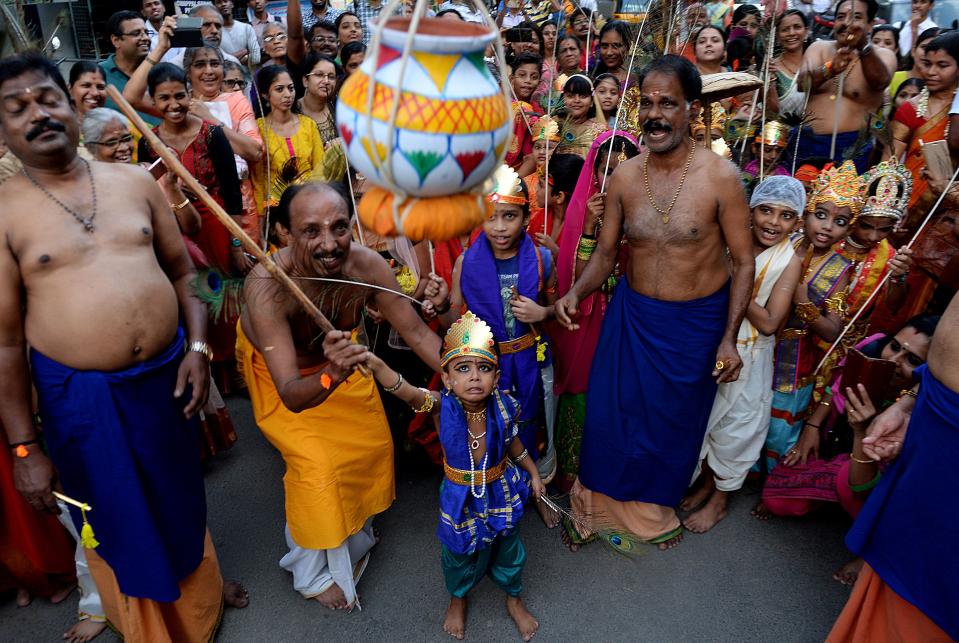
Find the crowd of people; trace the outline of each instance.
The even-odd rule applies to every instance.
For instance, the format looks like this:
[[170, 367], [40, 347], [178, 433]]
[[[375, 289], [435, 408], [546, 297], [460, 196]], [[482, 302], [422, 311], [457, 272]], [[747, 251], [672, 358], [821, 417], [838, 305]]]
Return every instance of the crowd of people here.
[[[913, 0], [911, 19], [883, 24], [875, 0], [777, 2], [654, 2], [636, 23], [602, 16], [594, 2], [509, 0], [497, 7], [457, 0], [400, 4], [396, 16], [424, 9], [427, 20], [482, 23], [500, 31], [506, 59], [488, 47], [482, 73], [504, 80], [512, 110], [510, 143], [487, 191], [488, 216], [476, 230], [436, 242], [378, 236], [355, 216], [369, 182], [350, 165], [335, 114], [338, 90], [362, 65], [386, 3], [357, 0], [335, 9], [328, 0], [288, 1], [282, 16], [251, 0], [242, 15], [230, 0], [198, 4], [188, 13], [201, 20], [202, 46], [174, 47], [178, 23], [160, 0], [145, 0], [107, 21], [111, 55], [62, 69], [35, 51], [0, 58], [0, 233], [0, 418], [9, 448], [0, 450], [0, 590], [15, 590], [18, 606], [38, 596], [61, 602], [80, 584], [79, 619], [64, 638], [83, 643], [110, 625], [131, 641], [209, 641], [226, 605], [242, 609], [249, 600], [242, 583], [224, 580], [207, 526], [202, 465], [238, 442], [223, 396], [249, 399], [257, 426], [285, 461], [286, 553], [280, 561], [300, 595], [335, 610], [359, 607], [357, 586], [379, 538], [372, 521], [395, 500], [394, 442], [406, 444], [442, 473], [437, 531], [449, 601], [442, 628], [457, 640], [466, 634], [468, 593], [487, 575], [507, 594], [506, 607], [522, 638], [530, 641], [540, 625], [521, 600], [526, 553], [517, 526], [530, 509], [574, 551], [596, 540], [628, 555], [644, 544], [666, 550], [717, 526], [744, 484], [762, 489], [755, 518], [799, 517], [836, 503], [855, 520], [845, 543], [852, 555], [835, 580], [855, 587], [830, 641], [931, 641], [959, 639], [959, 560], [949, 546], [959, 540], [959, 521], [937, 499], [959, 480], [949, 459], [959, 440], [959, 192], [952, 167], [959, 156], [959, 32], [933, 23], [931, 0]], [[209, 198], [187, 185], [107, 92], [112, 85], [200, 186]], [[275, 276], [289, 274], [317, 314]], [[266, 254], [252, 254], [229, 218]]]

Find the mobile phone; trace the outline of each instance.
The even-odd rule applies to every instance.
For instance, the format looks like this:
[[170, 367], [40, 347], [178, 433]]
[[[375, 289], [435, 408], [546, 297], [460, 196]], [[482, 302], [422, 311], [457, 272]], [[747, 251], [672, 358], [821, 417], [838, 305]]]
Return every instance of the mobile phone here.
[[505, 39], [507, 43], [526, 42], [534, 42], [534, 35], [532, 29], [526, 28], [515, 27], [505, 31]]
[[157, 158], [148, 168], [148, 170], [155, 180], [159, 180], [168, 170], [167, 166], [165, 164], [161, 158]]
[[171, 47], [198, 47], [203, 46], [203, 42], [201, 30], [203, 23], [203, 19], [199, 17], [191, 17], [182, 15], [177, 17], [176, 22], [176, 27], [171, 42]]

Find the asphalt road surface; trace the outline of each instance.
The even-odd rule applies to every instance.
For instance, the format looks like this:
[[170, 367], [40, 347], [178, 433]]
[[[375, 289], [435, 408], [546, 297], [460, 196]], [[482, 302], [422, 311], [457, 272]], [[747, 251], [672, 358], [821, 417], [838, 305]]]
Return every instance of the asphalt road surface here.
[[[650, 548], [638, 557], [626, 558], [594, 543], [573, 554], [562, 545], [558, 530], [547, 530], [534, 512], [524, 518], [521, 532], [528, 551], [523, 597], [542, 625], [534, 641], [823, 641], [850, 592], [830, 578], [833, 572], [850, 558], [841, 541], [849, 522], [836, 510], [799, 520], [777, 519], [763, 524], [748, 514], [758, 495], [748, 488], [733, 499], [729, 516], [706, 535], [687, 534], [679, 548], [664, 552]], [[383, 537], [359, 586], [363, 610], [351, 614], [332, 612], [294, 592], [290, 575], [276, 564], [284, 554], [283, 461], [256, 429], [247, 401], [233, 399], [228, 404], [241, 439], [231, 451], [217, 458], [207, 473], [208, 521], [225, 578], [242, 580], [252, 596], [248, 609], [226, 611], [217, 640], [244, 642], [329, 641], [445, 641], [441, 620], [448, 601], [439, 564], [439, 545], [435, 535], [439, 474], [411, 457], [401, 457], [397, 474], [397, 500], [375, 523]], [[17, 609], [11, 595], [0, 602], [0, 642], [56, 642], [75, 617], [76, 593], [58, 606], [39, 598], [28, 608]], [[471, 594], [466, 641], [521, 641], [506, 612], [503, 594], [487, 579]], [[116, 640], [106, 632], [97, 641]]]

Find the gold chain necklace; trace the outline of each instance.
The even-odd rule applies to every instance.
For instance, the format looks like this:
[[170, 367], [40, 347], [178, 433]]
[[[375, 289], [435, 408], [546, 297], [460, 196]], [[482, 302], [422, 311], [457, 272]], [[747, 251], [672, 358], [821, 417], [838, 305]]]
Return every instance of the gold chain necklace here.
[[656, 211], [661, 215], [661, 219], [664, 224], [668, 224], [670, 220], [670, 214], [677, 201], [682, 189], [696, 149], [696, 142], [691, 140], [691, 150], [686, 162], [680, 182], [674, 195], [668, 206], [665, 210], [660, 208], [656, 202], [652, 193], [649, 180], [648, 163], [650, 153], [647, 153], [643, 165], [644, 182], [646, 192], [649, 202]]

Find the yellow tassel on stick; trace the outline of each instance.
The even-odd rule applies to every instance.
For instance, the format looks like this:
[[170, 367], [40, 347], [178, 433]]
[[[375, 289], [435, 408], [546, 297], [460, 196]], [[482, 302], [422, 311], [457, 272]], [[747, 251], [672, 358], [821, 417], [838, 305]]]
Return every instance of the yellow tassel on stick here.
[[96, 540], [92, 526], [89, 523], [86, 516], [86, 510], [81, 509], [81, 512], [83, 523], [80, 534], [81, 538], [80, 539], [84, 548], [89, 549], [94, 549], [99, 546], [100, 543]]
[[92, 507], [86, 503], [80, 502], [61, 493], [57, 492], [52, 492], [55, 497], [65, 503], [70, 504], [80, 509], [83, 524], [80, 533], [80, 540], [84, 548], [91, 549], [98, 547], [100, 543], [96, 540], [93, 529], [88, 520], [86, 514], [87, 511], [92, 511]]

